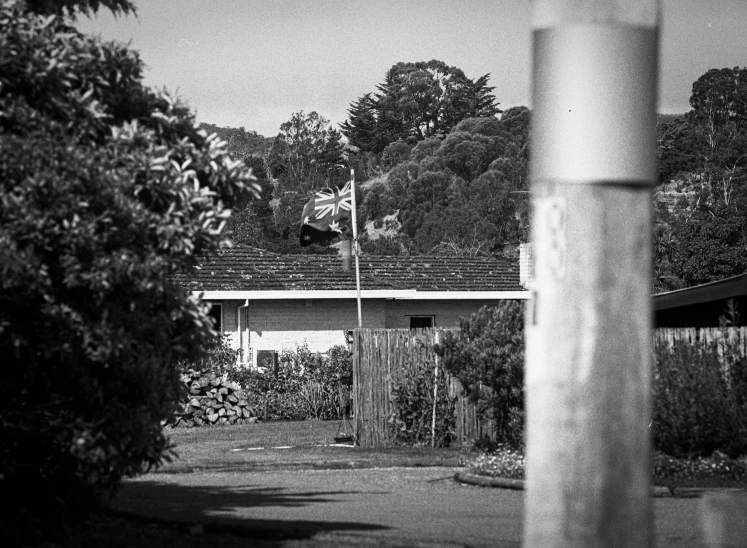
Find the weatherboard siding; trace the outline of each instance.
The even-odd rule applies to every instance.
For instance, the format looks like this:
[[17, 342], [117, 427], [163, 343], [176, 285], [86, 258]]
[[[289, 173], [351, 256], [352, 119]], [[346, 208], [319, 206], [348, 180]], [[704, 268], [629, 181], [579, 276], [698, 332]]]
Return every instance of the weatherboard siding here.
[[[252, 349], [252, 355], [246, 354], [245, 360], [252, 365], [258, 350], [292, 350], [305, 343], [312, 352], [326, 352], [333, 346], [346, 344], [345, 331], [356, 329], [358, 323], [357, 304], [355, 299], [309, 300], [250, 300], [248, 307], [242, 308], [241, 333], [238, 328], [239, 309], [246, 304], [243, 300], [212, 301], [223, 304], [223, 332], [232, 348]], [[411, 316], [433, 316], [437, 327], [456, 327], [460, 317], [468, 317], [484, 305], [497, 305], [501, 300], [455, 300], [451, 301], [431, 300], [418, 300], [368, 299], [362, 301], [363, 326], [367, 328], [409, 328]]]
[[391, 300], [387, 307], [386, 328], [409, 328], [411, 316], [434, 316], [434, 327], [458, 327], [459, 317], [469, 317], [484, 305], [497, 306], [502, 300], [477, 300], [473, 301], [463, 300], [451, 301], [429, 300]]
[[[312, 352], [327, 352], [332, 346], [345, 344], [345, 331], [357, 328], [357, 304], [355, 300], [310, 300], [295, 301], [251, 301], [248, 309], [250, 346], [257, 350], [273, 350], [294, 349], [299, 345], [306, 343]], [[362, 307], [362, 315], [365, 326], [384, 327], [384, 310], [383, 301], [364, 301]]]

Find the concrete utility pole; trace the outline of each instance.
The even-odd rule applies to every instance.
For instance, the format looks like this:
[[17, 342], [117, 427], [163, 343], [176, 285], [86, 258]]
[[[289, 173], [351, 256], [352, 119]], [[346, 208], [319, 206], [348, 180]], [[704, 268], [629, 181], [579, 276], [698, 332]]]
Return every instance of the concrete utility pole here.
[[651, 302], [651, 190], [656, 180], [656, 122], [659, 8], [658, 0], [533, 0], [533, 101], [530, 172], [533, 201], [533, 238], [536, 277], [533, 284], [534, 297], [527, 314], [527, 494], [525, 505], [524, 546], [581, 548], [652, 547], [653, 529], [650, 495], [650, 385], [652, 322]]

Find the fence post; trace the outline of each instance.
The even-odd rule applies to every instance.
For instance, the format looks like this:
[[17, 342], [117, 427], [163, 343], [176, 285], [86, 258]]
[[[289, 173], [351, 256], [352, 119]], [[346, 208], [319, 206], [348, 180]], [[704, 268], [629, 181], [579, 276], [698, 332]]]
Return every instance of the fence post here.
[[651, 188], [656, 180], [656, 99], [659, 9], [657, 0], [534, 0], [533, 5], [533, 92], [531, 176], [535, 266], [534, 297], [527, 316], [527, 495], [525, 499], [524, 546], [582, 548], [643, 547], [652, 546], [652, 518], [650, 494], [650, 380], [652, 336], [651, 281]]

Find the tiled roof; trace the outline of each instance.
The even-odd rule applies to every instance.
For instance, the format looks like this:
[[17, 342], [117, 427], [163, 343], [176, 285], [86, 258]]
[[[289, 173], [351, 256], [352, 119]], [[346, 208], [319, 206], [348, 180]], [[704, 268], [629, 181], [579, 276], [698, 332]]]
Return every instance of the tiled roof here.
[[[237, 246], [221, 250], [203, 259], [190, 276], [178, 276], [175, 281], [191, 290], [203, 291], [220, 290], [260, 291], [267, 290], [352, 290], [356, 288], [354, 258], [352, 272], [343, 272], [340, 256], [302, 255], [282, 255], [246, 246]], [[393, 257], [379, 256], [363, 256], [359, 258], [362, 288], [370, 290], [467, 291], [521, 291], [518, 261], [512, 262], [503, 259], [435, 256]]]

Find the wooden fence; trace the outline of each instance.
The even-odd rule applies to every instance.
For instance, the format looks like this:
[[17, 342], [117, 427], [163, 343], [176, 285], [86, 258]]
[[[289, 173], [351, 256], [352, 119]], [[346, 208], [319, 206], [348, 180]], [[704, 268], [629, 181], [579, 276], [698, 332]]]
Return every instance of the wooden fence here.
[[744, 358], [747, 354], [747, 327], [725, 327], [723, 328], [659, 328], [654, 331], [654, 352], [660, 349], [673, 347], [676, 342], [682, 342], [692, 345], [707, 345], [716, 344], [720, 356], [722, 357], [726, 344]]
[[[399, 372], [413, 363], [432, 363], [440, 365], [440, 360], [432, 348], [445, 329], [420, 329], [413, 331], [406, 329], [356, 329], [353, 338], [353, 400], [356, 438], [362, 447], [379, 447], [393, 445], [394, 439], [389, 422], [392, 411], [392, 380]], [[494, 438], [493, 426], [480, 418], [475, 405], [471, 403], [463, 396], [460, 383], [456, 379], [448, 377], [449, 395], [456, 398], [456, 442], [461, 443], [466, 440], [483, 437]]]
[[[364, 447], [380, 447], [390, 445], [395, 441], [388, 422], [392, 411], [392, 378], [409, 364], [427, 361], [437, 364], [438, 358], [433, 350], [434, 344], [446, 329], [425, 329], [412, 331], [408, 329], [356, 329], [353, 338], [353, 404], [355, 416], [355, 433], [359, 444]], [[679, 341], [692, 345], [709, 345], [715, 343], [721, 356], [727, 343], [743, 357], [747, 356], [747, 327], [728, 328], [659, 328], [653, 332], [653, 349], [655, 353], [671, 347]], [[460, 384], [455, 378], [449, 378], [449, 395], [456, 398], [456, 443], [462, 443], [468, 440], [484, 438], [495, 439], [494, 425], [480, 416], [475, 406], [463, 396]]]

